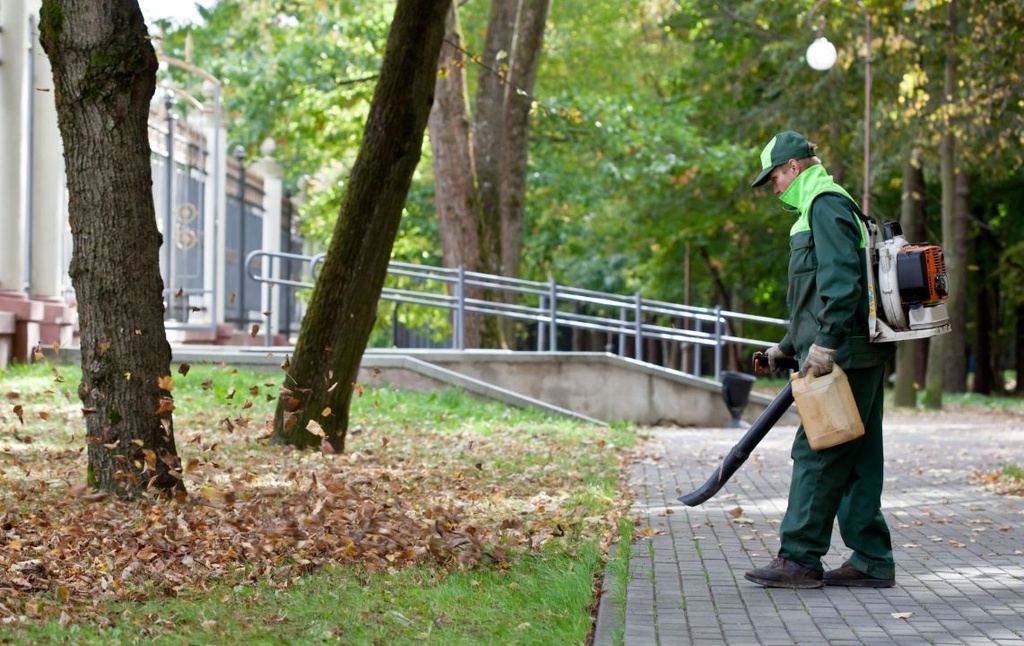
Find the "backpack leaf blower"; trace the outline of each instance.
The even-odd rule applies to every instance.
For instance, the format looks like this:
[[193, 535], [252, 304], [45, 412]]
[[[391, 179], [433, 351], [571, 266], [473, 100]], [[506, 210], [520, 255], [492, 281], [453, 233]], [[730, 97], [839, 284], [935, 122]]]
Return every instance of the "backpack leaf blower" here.
[[867, 229], [869, 243], [865, 248], [868, 267], [873, 268], [868, 273], [869, 307], [869, 334], [871, 342], [893, 342], [931, 337], [951, 331], [946, 304], [949, 292], [942, 248], [936, 245], [908, 243], [898, 222], [888, 222], [881, 227], [858, 211]]

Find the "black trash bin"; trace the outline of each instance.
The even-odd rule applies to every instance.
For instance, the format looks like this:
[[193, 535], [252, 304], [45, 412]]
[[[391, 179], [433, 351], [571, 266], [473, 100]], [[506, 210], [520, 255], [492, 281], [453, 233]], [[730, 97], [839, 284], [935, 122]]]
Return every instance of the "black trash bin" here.
[[749, 401], [749, 396], [756, 378], [752, 375], [738, 372], [726, 371], [722, 373], [722, 394], [723, 400], [732, 418], [726, 427], [737, 428], [741, 426], [741, 416]]

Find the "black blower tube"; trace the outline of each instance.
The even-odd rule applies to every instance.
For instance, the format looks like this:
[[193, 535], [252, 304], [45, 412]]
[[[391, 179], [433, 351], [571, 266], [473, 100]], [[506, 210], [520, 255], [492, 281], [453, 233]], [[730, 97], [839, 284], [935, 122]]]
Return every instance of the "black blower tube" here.
[[741, 439], [729, 452], [721, 465], [711, 477], [699, 488], [678, 498], [684, 504], [691, 507], [699, 505], [711, 498], [718, 492], [747, 459], [753, 450], [788, 410], [793, 403], [794, 399], [792, 394], [791, 383], [787, 383], [775, 398], [755, 421]]

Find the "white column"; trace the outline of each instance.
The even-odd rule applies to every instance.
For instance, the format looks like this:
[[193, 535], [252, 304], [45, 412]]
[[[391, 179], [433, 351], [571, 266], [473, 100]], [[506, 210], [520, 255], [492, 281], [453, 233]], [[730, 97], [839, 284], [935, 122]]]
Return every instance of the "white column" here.
[[4, 30], [0, 34], [0, 194], [3, 198], [4, 206], [0, 211], [0, 238], [3, 242], [3, 252], [0, 256], [0, 292], [24, 292], [26, 277], [24, 269], [26, 236], [24, 229], [27, 197], [27, 153], [29, 126], [28, 103], [27, 53], [29, 41], [28, 26], [28, 9], [24, 0], [0, 2], [0, 26]]
[[204, 236], [206, 241], [204, 252], [204, 289], [213, 294], [212, 322], [214, 326], [224, 323], [225, 290], [224, 281], [224, 264], [226, 233], [226, 194], [227, 164], [226, 133], [222, 125], [220, 87], [210, 84], [204, 87], [209, 109], [204, 113], [203, 128], [208, 154], [206, 164], [208, 174], [204, 198]]
[[48, 59], [40, 46], [36, 46], [34, 54], [35, 68], [34, 92], [32, 194], [32, 257], [31, 292], [33, 296], [55, 299], [63, 297], [61, 290], [66, 270], [62, 253], [66, 227], [65, 172], [62, 142], [58, 126], [51, 68]]
[[[280, 239], [281, 235], [283, 185], [283, 167], [271, 158], [275, 146], [273, 140], [268, 137], [261, 146], [262, 158], [251, 166], [249, 170], [263, 176], [263, 217], [262, 250], [275, 253], [281, 251]], [[262, 311], [271, 311], [272, 330], [267, 330], [266, 334], [280, 329], [279, 309], [281, 289], [275, 287], [271, 291], [270, 302], [261, 302]], [[273, 278], [280, 279], [280, 263], [273, 264]]]

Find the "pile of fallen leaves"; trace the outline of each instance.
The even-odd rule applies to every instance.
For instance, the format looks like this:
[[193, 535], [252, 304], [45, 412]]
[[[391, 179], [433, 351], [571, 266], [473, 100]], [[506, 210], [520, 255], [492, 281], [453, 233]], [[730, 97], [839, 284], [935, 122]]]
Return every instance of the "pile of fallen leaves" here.
[[[579, 505], [592, 491], [595, 472], [624, 474], [626, 451], [605, 440], [607, 429], [591, 428], [569, 434], [541, 428], [499, 428], [486, 434], [440, 420], [425, 420], [422, 426], [363, 427], [351, 430], [346, 454], [302, 452], [267, 444], [267, 413], [252, 407], [252, 417], [229, 424], [218, 423], [215, 409], [176, 419], [176, 432], [187, 493], [180, 501], [153, 497], [128, 502], [84, 488], [86, 459], [80, 409], [68, 398], [65, 407], [35, 403], [24, 393], [9, 393], [0, 432], [0, 623], [51, 611], [55, 599], [65, 609], [81, 601], [141, 599], [202, 589], [215, 580], [235, 582], [257, 581], [285, 587], [296, 576], [330, 563], [357, 563], [371, 570], [423, 563], [445, 568], [508, 567], [518, 554], [562, 541], [569, 549], [581, 539], [609, 542], [630, 501], [605, 493], [598, 504]], [[73, 620], [62, 610], [62, 622]]]
[[1024, 478], [1016, 477], [1009, 475], [1002, 470], [997, 470], [993, 471], [977, 471], [972, 474], [972, 481], [983, 485], [998, 494], [1003, 495], [1024, 496]]

